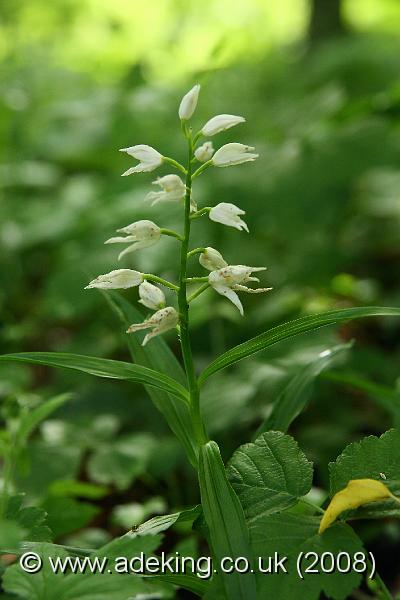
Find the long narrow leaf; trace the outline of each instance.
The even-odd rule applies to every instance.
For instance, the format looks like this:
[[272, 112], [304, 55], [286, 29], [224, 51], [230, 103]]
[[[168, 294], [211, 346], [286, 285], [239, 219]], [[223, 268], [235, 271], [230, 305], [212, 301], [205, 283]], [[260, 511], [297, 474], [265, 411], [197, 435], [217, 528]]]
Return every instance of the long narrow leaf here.
[[44, 402], [32, 410], [22, 416], [16, 436], [15, 445], [21, 446], [25, 443], [29, 436], [40, 423], [72, 397], [70, 393], [65, 393], [52, 398]]
[[320, 354], [310, 363], [301, 368], [301, 370], [294, 375], [278, 397], [273, 406], [272, 412], [265, 420], [259, 428], [254, 438], [256, 438], [264, 432], [271, 430], [286, 432], [293, 421], [302, 411], [308, 402], [312, 385], [315, 380], [321, 373], [325, 369], [331, 366], [338, 357], [346, 353], [352, 345], [352, 342], [345, 344], [341, 344], [326, 350]]
[[[145, 387], [154, 404], [163, 415], [171, 429], [180, 441], [185, 449], [188, 459], [192, 465], [196, 467], [198, 460], [198, 450], [188, 407], [164, 391], [149, 386]], [[179, 362], [163, 339], [159, 337], [154, 338], [147, 346], [143, 347], [140, 342], [140, 336], [124, 334], [130, 352], [135, 362], [169, 375], [184, 385], [186, 381], [186, 376]], [[144, 319], [142, 314], [118, 292], [106, 292], [103, 296], [123, 324], [124, 332], [130, 324], [139, 322]]]
[[100, 377], [132, 381], [153, 386], [162, 390], [167, 391], [186, 403], [188, 400], [187, 390], [180, 384], [168, 376], [143, 366], [124, 362], [76, 354], [60, 353], [32, 352], [30, 353], [20, 353], [4, 355], [0, 356], [0, 361], [7, 361], [22, 362], [71, 369], [94, 375]]
[[202, 373], [199, 378], [199, 382], [202, 383], [210, 376], [216, 372], [225, 368], [239, 361], [276, 343], [303, 333], [315, 330], [324, 326], [336, 324], [353, 319], [376, 316], [400, 316], [400, 308], [386, 307], [358, 307], [344, 309], [334, 310], [314, 315], [310, 315], [282, 324], [267, 331], [229, 350], [220, 356], [209, 365]]
[[220, 568], [221, 561], [224, 557], [229, 557], [234, 560], [239, 557], [244, 557], [251, 562], [251, 553], [248, 530], [242, 507], [238, 498], [227, 478], [224, 465], [220, 455], [218, 446], [215, 442], [211, 441], [200, 448], [199, 463], [199, 478], [202, 504], [205, 519], [209, 528], [213, 554], [215, 562], [214, 568], [219, 572], [225, 591], [227, 600], [256, 600], [257, 596], [254, 574], [250, 572], [243, 574], [237, 572], [227, 573], [222, 572]]

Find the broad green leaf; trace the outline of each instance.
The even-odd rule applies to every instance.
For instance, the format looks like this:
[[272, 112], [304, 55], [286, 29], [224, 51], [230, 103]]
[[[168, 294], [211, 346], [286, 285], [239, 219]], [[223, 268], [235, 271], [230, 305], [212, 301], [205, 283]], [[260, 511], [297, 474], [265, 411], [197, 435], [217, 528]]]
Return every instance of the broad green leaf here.
[[[249, 542], [249, 534], [242, 507], [238, 498], [227, 478], [225, 468], [221, 458], [218, 446], [215, 442], [211, 441], [200, 448], [199, 463], [199, 479], [202, 505], [205, 519], [208, 525], [214, 559], [217, 563], [214, 568], [218, 569], [218, 565], [224, 557], [245, 557], [251, 561], [251, 552]], [[220, 572], [219, 576], [222, 580], [227, 600], [256, 600], [257, 596], [256, 591], [255, 578], [252, 573], [240, 574], [236, 572], [228, 574]]]
[[7, 519], [16, 522], [19, 526], [25, 530], [26, 539], [28, 539], [33, 542], [46, 542], [52, 540], [52, 532], [48, 525], [49, 525], [46, 512], [41, 508], [33, 506], [24, 507], [22, 506], [25, 496], [24, 494], [19, 494], [8, 498], [7, 507], [5, 515]]
[[[154, 387], [146, 386], [147, 391], [156, 407], [163, 415], [171, 429], [181, 442], [185, 449], [189, 460], [193, 466], [197, 465], [197, 458], [198, 450], [196, 445], [189, 411], [188, 407], [177, 401], [174, 396]], [[143, 347], [139, 335], [129, 335], [124, 333], [124, 337], [135, 362], [171, 376], [182, 385], [186, 384], [185, 374], [180, 364], [161, 336], [153, 339], [150, 344]], [[143, 320], [143, 315], [118, 292], [108, 292], [103, 294], [108, 303], [119, 318], [123, 325], [124, 332], [129, 325]]]
[[299, 497], [306, 495], [311, 488], [313, 471], [312, 466], [298, 446], [293, 438], [280, 432], [270, 431], [259, 436], [254, 443], [245, 444], [235, 451], [228, 465], [227, 472], [228, 478], [240, 500], [247, 520], [249, 524], [265, 515], [280, 512], [297, 503]]
[[29, 436], [37, 426], [51, 414], [71, 398], [71, 394], [66, 393], [55, 397], [44, 402], [31, 411], [30, 411], [22, 416], [16, 436], [15, 444], [21, 446], [25, 443]]
[[293, 337], [302, 333], [309, 332], [328, 325], [332, 325], [353, 319], [376, 316], [400, 316], [400, 308], [384, 307], [358, 307], [330, 311], [323, 313], [306, 316], [277, 326], [227, 351], [212, 362], [200, 375], [199, 382], [202, 383], [212, 374], [272, 345], [286, 339]]
[[400, 430], [392, 429], [383, 434], [381, 437], [369, 436], [358, 442], [348, 445], [340, 456], [333, 462], [329, 464], [330, 482], [331, 497], [332, 496], [347, 486], [348, 482], [354, 479], [359, 479], [368, 478], [382, 481], [390, 487], [390, 480], [396, 481], [400, 480]]
[[107, 557], [106, 570], [102, 573], [92, 574], [87, 566], [84, 573], [53, 574], [48, 557], [57, 558], [63, 558], [73, 555], [61, 547], [49, 544], [42, 544], [35, 547], [34, 551], [42, 557], [44, 567], [36, 574], [25, 573], [17, 563], [7, 569], [3, 578], [3, 584], [5, 590], [27, 600], [105, 600], [129, 600], [140, 595], [159, 598], [170, 597], [168, 593], [164, 595], [165, 588], [161, 582], [144, 581], [140, 576], [112, 572], [115, 558], [121, 556], [130, 559], [143, 553], [147, 556], [151, 556], [161, 540], [155, 536], [139, 537], [131, 534], [114, 540], [91, 555], [90, 559]]
[[335, 521], [339, 515], [345, 511], [357, 508], [365, 504], [382, 500], [395, 498], [389, 490], [381, 481], [370, 479], [357, 479], [349, 481], [345, 488], [334, 495], [325, 512], [320, 522], [319, 533], [322, 533]]
[[43, 502], [42, 507], [46, 511], [48, 524], [56, 537], [75, 531], [89, 524], [93, 519], [100, 512], [100, 508], [93, 504], [79, 501], [73, 498], [59, 497], [50, 497]]
[[41, 364], [49, 366], [71, 369], [94, 375], [99, 377], [126, 380], [149, 385], [167, 391], [186, 403], [188, 400], [188, 394], [186, 389], [172, 378], [168, 376], [143, 366], [124, 362], [82, 355], [62, 353], [31, 352], [33, 353], [20, 353], [4, 355], [0, 356], [0, 361], [4, 361], [25, 362], [33, 364]]
[[352, 342], [335, 346], [322, 352], [310, 363], [304, 367], [293, 377], [274, 403], [273, 408], [271, 413], [257, 431], [257, 435], [265, 431], [272, 430], [277, 430], [286, 432], [291, 424], [304, 409], [309, 399], [312, 384], [322, 371], [332, 365], [337, 358], [345, 354], [352, 345]]
[[[384, 433], [381, 437], [369, 436], [358, 442], [350, 444], [337, 459], [336, 461], [329, 464], [330, 482], [330, 493], [331, 497], [345, 488], [351, 480], [360, 479], [372, 479], [383, 482], [393, 494], [400, 497], [400, 431], [395, 428]], [[350, 513], [351, 519], [366, 518], [382, 518], [392, 516], [400, 517], [400, 509], [399, 502], [393, 499], [389, 499], [384, 501], [375, 503], [369, 506], [362, 507]]]
[[256, 578], [259, 585], [259, 598], [306, 600], [318, 600], [323, 592], [326, 597], [336, 600], [343, 600], [350, 598], [352, 590], [358, 586], [363, 576], [352, 569], [347, 573], [341, 573], [336, 569], [331, 573], [323, 573], [321, 567], [318, 573], [304, 573], [304, 567], [310, 564], [310, 560], [303, 562], [303, 570], [304, 580], [300, 580], [296, 566], [297, 558], [300, 552], [314, 552], [320, 557], [326, 552], [336, 556], [341, 552], [349, 553], [352, 558], [356, 552], [363, 552], [362, 544], [360, 540], [349, 526], [345, 524], [335, 524], [322, 534], [318, 534], [319, 517], [295, 514], [288, 511], [273, 515], [267, 515], [256, 521], [251, 529], [252, 546], [254, 555], [262, 558], [262, 565], [264, 569], [268, 567], [268, 558], [272, 556], [272, 564], [276, 552], [280, 559], [288, 557], [284, 563], [287, 573], [269, 574], [262, 573]]
[[178, 573], [176, 574], [167, 574], [159, 575], [152, 577], [145, 577], [146, 580], [147, 578], [151, 581], [158, 581], [168, 583], [173, 585], [187, 590], [201, 597], [206, 593], [209, 583], [209, 581], [200, 578], [196, 575], [187, 573], [183, 574]]

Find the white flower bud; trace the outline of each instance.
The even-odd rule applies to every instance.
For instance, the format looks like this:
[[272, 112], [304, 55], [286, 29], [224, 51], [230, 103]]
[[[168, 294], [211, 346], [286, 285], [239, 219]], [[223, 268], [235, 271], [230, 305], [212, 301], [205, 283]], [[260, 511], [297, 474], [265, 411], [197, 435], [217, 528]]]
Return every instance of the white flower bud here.
[[154, 337], [163, 333], [168, 330], [175, 328], [179, 320], [178, 312], [172, 307], [166, 307], [156, 312], [152, 316], [141, 323], [132, 325], [128, 328], [127, 333], [133, 333], [145, 329], [152, 329], [152, 331], [146, 335], [142, 343], [143, 347], [148, 341]]
[[204, 252], [200, 253], [199, 260], [200, 265], [210, 271], [215, 271], [222, 268], [227, 266], [228, 264], [224, 259], [220, 253], [220, 252], [215, 249], [211, 247], [207, 247]]
[[201, 85], [197, 84], [183, 97], [179, 107], [179, 118], [182, 120], [187, 120], [191, 118], [196, 108], [198, 100], [200, 90], [200, 86]]
[[223, 167], [236, 165], [255, 160], [259, 155], [251, 152], [256, 148], [238, 143], [228, 143], [216, 151], [212, 159], [213, 164], [218, 167]]
[[206, 162], [211, 159], [214, 153], [214, 149], [212, 143], [213, 142], [208, 141], [195, 150], [194, 154], [196, 159], [200, 162]]
[[166, 303], [165, 296], [162, 290], [156, 286], [147, 281], [143, 281], [139, 287], [139, 294], [140, 298], [139, 302], [148, 308], [154, 310], [158, 310], [164, 307]]
[[117, 269], [119, 270], [114, 270], [106, 274], [99, 276], [88, 284], [85, 289], [97, 288], [100, 289], [125, 289], [138, 286], [143, 282], [143, 273], [134, 270], [126, 269]]
[[236, 291], [241, 291], [249, 293], [263, 293], [271, 290], [273, 288], [250, 288], [242, 284], [251, 281], [259, 281], [258, 277], [251, 277], [252, 273], [265, 270], [265, 267], [252, 267], [241, 265], [234, 265], [225, 267], [210, 273], [208, 279], [210, 284], [214, 289], [218, 293], [229, 299], [238, 309], [243, 317], [243, 307]]
[[220, 203], [212, 208], [209, 213], [209, 217], [212, 221], [236, 228], [240, 231], [243, 229], [249, 233], [248, 225], [240, 218], [240, 215], [244, 215], [245, 211], [242, 210], [238, 207], [233, 204], [229, 203]]
[[147, 145], [138, 145], [121, 149], [119, 150], [124, 152], [138, 160], [139, 164], [123, 173], [122, 176], [127, 176], [136, 173], [152, 171], [161, 165], [163, 161], [163, 156], [155, 149]]
[[240, 116], [226, 114], [222, 114], [216, 116], [212, 118], [205, 124], [201, 130], [201, 132], [204, 136], [209, 137], [228, 129], [240, 123], [245, 122], [245, 118]]
[[159, 203], [157, 202], [179, 201], [185, 196], [186, 190], [186, 186], [180, 177], [175, 174], [170, 174], [153, 181], [152, 183], [161, 187], [162, 191], [148, 193], [145, 199], [152, 202], [152, 205]]
[[161, 236], [161, 230], [155, 223], [149, 220], [140, 220], [116, 231], [127, 234], [126, 237], [118, 236], [120, 237], [113, 237], [105, 241], [105, 244], [120, 243], [129, 243], [129, 246], [119, 254], [118, 259], [119, 260], [125, 255], [140, 249], [151, 246], [159, 241]]

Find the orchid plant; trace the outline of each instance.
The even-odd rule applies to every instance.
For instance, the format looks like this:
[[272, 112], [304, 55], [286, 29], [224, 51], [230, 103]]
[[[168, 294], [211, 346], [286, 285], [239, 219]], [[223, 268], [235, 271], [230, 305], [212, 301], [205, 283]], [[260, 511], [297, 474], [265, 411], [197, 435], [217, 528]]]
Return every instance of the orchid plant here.
[[[207, 206], [199, 209], [193, 199], [192, 189], [194, 180], [201, 175], [210, 167], [226, 167], [254, 161], [258, 158], [253, 147], [237, 143], [225, 144], [215, 152], [211, 141], [203, 141], [204, 136], [210, 137], [244, 122], [244, 117], [225, 114], [217, 115], [211, 119], [194, 135], [190, 122], [197, 105], [201, 85], [195, 85], [182, 99], [178, 111], [183, 134], [187, 142], [188, 154], [186, 167], [146, 145], [134, 145], [120, 150], [139, 161], [137, 165], [128, 169], [122, 176], [153, 171], [165, 163], [171, 165], [185, 176], [184, 182], [178, 174], [168, 174], [154, 181], [162, 190], [148, 193], [146, 197], [153, 205], [162, 202], [176, 202], [182, 204], [183, 216], [183, 233], [162, 228], [148, 220], [140, 220], [116, 231], [124, 236], [109, 238], [105, 244], [118, 243], [129, 245], [119, 255], [118, 260], [127, 254], [159, 243], [163, 235], [175, 237], [181, 246], [178, 284], [173, 283], [155, 275], [128, 269], [118, 269], [99, 276], [88, 284], [87, 288], [110, 289], [124, 289], [138, 286], [140, 302], [155, 312], [142, 323], [131, 324], [126, 333], [134, 333], [146, 329], [152, 330], [143, 339], [144, 346], [153, 338], [171, 329], [176, 329], [180, 339], [183, 360], [186, 373], [193, 427], [199, 444], [207, 442], [207, 436], [200, 412], [200, 393], [194, 365], [189, 326], [189, 305], [210, 287], [233, 303], [243, 316], [243, 307], [237, 292], [256, 293], [269, 292], [272, 288], [251, 288], [244, 284], [259, 281], [252, 273], [262, 271], [267, 267], [253, 267], [241, 265], [229, 265], [218, 250], [210, 247], [190, 248], [190, 236], [192, 223], [197, 219], [207, 215], [212, 221], [241, 230], [250, 231], [241, 217], [245, 212], [233, 204], [220, 203], [212, 207]], [[199, 263], [210, 274], [188, 277], [188, 261], [197, 255]], [[166, 306], [166, 299], [163, 290], [158, 286], [162, 286], [177, 297], [178, 310], [173, 306]]]
[[[185, 449], [188, 459], [198, 474], [201, 505], [170, 515], [154, 518], [97, 551], [88, 551], [93, 557], [138, 552], [143, 546], [153, 552], [155, 537], [178, 521], [188, 521], [207, 540], [215, 566], [207, 580], [196, 577], [196, 572], [159, 573], [149, 589], [150, 574], [132, 584], [125, 578], [101, 576], [101, 586], [117, 600], [126, 600], [132, 597], [171, 597], [159, 583], [182, 587], [208, 600], [253, 600], [274, 597], [285, 599], [318, 600], [322, 591], [329, 598], [344, 600], [365, 576], [379, 598], [391, 598], [388, 588], [376, 572], [373, 559], [346, 521], [350, 518], [399, 516], [400, 432], [394, 428], [379, 438], [370, 437], [358, 444], [350, 444], [336, 462], [330, 465], [331, 501], [323, 508], [326, 496], [316, 500], [312, 480], [312, 465], [287, 431], [293, 421], [306, 407], [305, 388], [340, 355], [349, 350], [349, 344], [342, 344], [326, 350], [292, 380], [276, 401], [251, 442], [239, 447], [225, 467], [216, 442], [209, 439], [201, 409], [202, 386], [213, 374], [281, 341], [305, 332], [357, 318], [400, 314], [400, 308], [372, 307], [345, 308], [306, 316], [277, 326], [223, 353], [198, 374], [190, 336], [190, 306], [209, 288], [227, 299], [244, 315], [240, 293], [260, 294], [270, 291], [271, 287], [254, 287], [266, 266], [231, 265], [218, 249], [207, 246], [191, 248], [191, 229], [199, 218], [207, 218], [221, 225], [248, 232], [244, 210], [231, 203], [199, 207], [193, 197], [193, 183], [209, 169], [234, 166], [259, 159], [254, 147], [235, 142], [226, 144], [216, 150], [209, 138], [245, 122], [242, 116], [223, 114], [212, 117], [195, 133], [191, 123], [199, 99], [200, 85], [196, 85], [182, 98], [178, 112], [182, 131], [187, 147], [187, 160], [185, 165], [149, 146], [141, 144], [123, 148], [122, 152], [139, 161], [122, 176], [151, 172], [163, 166], [172, 167], [175, 172], [163, 175], [152, 183], [160, 189], [147, 193], [146, 200], [152, 205], [171, 202], [182, 206], [182, 231], [169, 230], [150, 220], [140, 220], [122, 227], [104, 243], [123, 245], [117, 260], [162, 242], [164, 236], [173, 237], [180, 246], [180, 258], [176, 281], [171, 282], [157, 275], [127, 268], [115, 269], [92, 280], [85, 289], [101, 289], [124, 323], [134, 363], [72, 354], [36, 352], [3, 355], [0, 360], [34, 363], [77, 370], [97, 376], [127, 380], [142, 383]], [[160, 336], [167, 331], [175, 331], [179, 338], [184, 369]], [[146, 318], [115, 290], [123, 290], [138, 287], [139, 303], [151, 312]], [[14, 593], [21, 581], [21, 572], [11, 567], [7, 591]], [[5, 492], [11, 487], [9, 479], [3, 485], [2, 517], [9, 515], [12, 503]], [[82, 588], [93, 598], [89, 589], [97, 575], [82, 574]], [[37, 553], [57, 555], [66, 550], [49, 544]], [[204, 273], [196, 276], [189, 275], [190, 264], [196, 258]], [[328, 569], [319, 556], [332, 556], [333, 567]], [[275, 557], [277, 572], [259, 560], [270, 560]], [[348, 568], [343, 569], [339, 557], [347, 556]], [[299, 557], [307, 557], [302, 571]], [[306, 571], [313, 559], [315, 570]], [[22, 553], [21, 546], [14, 553]]]

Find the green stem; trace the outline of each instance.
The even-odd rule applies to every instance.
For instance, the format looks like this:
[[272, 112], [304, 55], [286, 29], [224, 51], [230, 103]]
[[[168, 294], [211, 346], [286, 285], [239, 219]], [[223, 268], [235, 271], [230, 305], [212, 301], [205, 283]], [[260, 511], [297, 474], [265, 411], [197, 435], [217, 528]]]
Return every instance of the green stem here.
[[204, 282], [208, 281], [208, 277], [206, 276], [200, 276], [198, 277], [190, 277], [185, 279], [186, 283], [190, 283], [189, 284], [193, 283]]
[[[376, 569], [374, 576], [372, 580], [375, 584], [377, 588], [376, 590], [372, 590], [376, 593], [379, 600], [393, 600], [393, 597], [383, 580]], [[368, 559], [368, 566], [371, 571], [372, 569], [372, 564]]]
[[190, 219], [195, 219], [200, 217], [204, 215], [205, 214], [209, 213], [212, 207], [205, 207], [195, 212], [190, 215]]
[[148, 281], [152, 281], [153, 282], [158, 283], [172, 290], [177, 292], [179, 291], [179, 287], [164, 279], [160, 277], [156, 276], [152, 274], [143, 274], [144, 279]]
[[172, 237], [179, 239], [177, 240], [183, 241], [183, 239], [181, 235], [174, 231], [169, 229], [163, 228], [161, 228], [161, 234]]
[[165, 163], [166, 162], [170, 164], [180, 171], [186, 176], [187, 172], [185, 168], [177, 161], [169, 157], [165, 157], [164, 155], [163, 159]]
[[192, 250], [187, 253], [187, 257], [188, 259], [193, 256], [197, 254], [202, 253], [206, 251], [206, 248], [200, 247]]
[[180, 330], [180, 339], [183, 359], [185, 368], [190, 396], [191, 412], [191, 416], [195, 435], [197, 442], [201, 445], [207, 441], [204, 425], [200, 413], [200, 396], [198, 384], [194, 366], [190, 340], [189, 327], [189, 309], [187, 297], [187, 258], [190, 235], [190, 211], [192, 180], [192, 168], [191, 161], [193, 153], [193, 146], [190, 134], [187, 134], [188, 146], [188, 165], [186, 173], [186, 192], [184, 202], [184, 233], [181, 246], [179, 284], [178, 299]]
[[192, 179], [194, 179], [213, 164], [212, 159], [202, 164], [193, 174]]
[[208, 282], [198, 288], [193, 294], [189, 296], [188, 301], [189, 304], [195, 299], [202, 293], [211, 286], [210, 285]]

